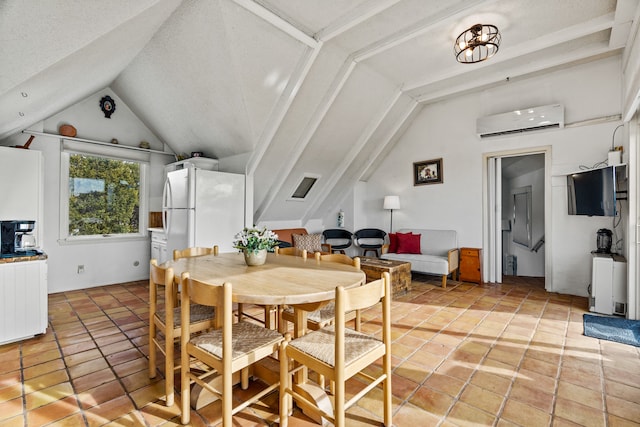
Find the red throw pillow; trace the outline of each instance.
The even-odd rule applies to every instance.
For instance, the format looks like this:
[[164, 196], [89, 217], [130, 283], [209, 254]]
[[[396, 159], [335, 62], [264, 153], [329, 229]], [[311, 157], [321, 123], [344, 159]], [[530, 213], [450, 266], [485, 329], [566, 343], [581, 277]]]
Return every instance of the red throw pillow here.
[[410, 233], [389, 233], [389, 242], [390, 240], [389, 246], [388, 253], [397, 253], [398, 245], [398, 236], [402, 235], [403, 236], [407, 234], [412, 234], [412, 232], [408, 232]]
[[398, 242], [396, 233], [389, 233], [389, 246], [388, 253], [395, 253], [397, 252], [397, 248]]
[[409, 254], [421, 254], [420, 242], [421, 234], [404, 234], [398, 233], [398, 244], [397, 253], [400, 254], [404, 253]]

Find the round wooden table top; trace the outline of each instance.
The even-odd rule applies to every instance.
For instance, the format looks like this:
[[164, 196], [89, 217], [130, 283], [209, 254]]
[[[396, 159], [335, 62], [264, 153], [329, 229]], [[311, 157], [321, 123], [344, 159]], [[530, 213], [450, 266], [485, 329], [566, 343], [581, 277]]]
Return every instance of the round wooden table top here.
[[290, 305], [314, 303], [334, 299], [336, 286], [353, 287], [365, 283], [365, 274], [352, 266], [335, 262], [317, 261], [313, 258], [305, 259], [295, 256], [268, 254], [266, 264], [259, 266], [246, 266], [243, 253], [225, 253], [221, 254], [184, 258], [175, 261], [167, 261], [164, 265], [173, 269], [177, 279], [184, 272], [188, 272], [192, 278], [213, 284], [232, 283], [234, 302], [264, 305]]

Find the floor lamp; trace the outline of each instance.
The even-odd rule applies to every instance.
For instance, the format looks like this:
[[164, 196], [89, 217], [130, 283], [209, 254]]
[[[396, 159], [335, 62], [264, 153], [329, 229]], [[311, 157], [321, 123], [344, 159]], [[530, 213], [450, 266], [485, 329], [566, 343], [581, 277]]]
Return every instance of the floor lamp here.
[[383, 205], [383, 209], [388, 210], [390, 210], [390, 233], [393, 232], [393, 210], [396, 209], [400, 209], [400, 205], [399, 196], [395, 196], [391, 195], [392, 196], [385, 196]]

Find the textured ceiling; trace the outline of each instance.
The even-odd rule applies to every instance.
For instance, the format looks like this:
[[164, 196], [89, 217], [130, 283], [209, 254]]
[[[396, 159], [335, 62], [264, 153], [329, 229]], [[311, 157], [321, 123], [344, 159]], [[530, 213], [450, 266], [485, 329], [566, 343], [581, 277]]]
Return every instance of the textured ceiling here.
[[[59, 112], [109, 86], [157, 137], [179, 154], [202, 150], [210, 157], [247, 156], [247, 172], [255, 177], [255, 220], [305, 220], [321, 217], [391, 149], [398, 136], [425, 104], [489, 87], [507, 78], [524, 77], [611, 55], [621, 55], [638, 14], [638, 0], [456, 0], [214, 0], [200, 1], [158, 0], [91, 2], [76, 0], [51, 0], [44, 2], [0, 1], [0, 139], [16, 133]], [[460, 32], [477, 22], [497, 24], [503, 36], [500, 51], [492, 60], [470, 66], [455, 62], [452, 43]], [[288, 202], [290, 194], [305, 173], [321, 177], [304, 202]]]

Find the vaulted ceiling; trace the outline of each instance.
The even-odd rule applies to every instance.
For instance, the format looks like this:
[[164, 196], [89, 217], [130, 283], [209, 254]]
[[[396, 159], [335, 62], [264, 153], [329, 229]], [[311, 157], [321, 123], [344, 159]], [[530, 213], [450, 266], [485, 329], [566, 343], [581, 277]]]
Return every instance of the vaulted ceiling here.
[[[487, 88], [509, 79], [524, 78], [578, 63], [620, 54], [636, 32], [639, 0], [303, 0], [138, 0], [25, 2], [21, 0], [3, 0], [0, 5], [0, 140], [51, 116], [109, 86], [157, 137], [178, 153], [201, 151], [211, 157], [245, 156], [248, 172], [255, 178], [255, 221], [323, 218], [327, 210], [339, 203], [356, 182], [369, 176], [425, 104]], [[454, 58], [453, 43], [458, 34], [476, 23], [497, 25], [503, 41], [496, 56], [479, 64], [458, 64]], [[319, 178], [304, 202], [289, 202], [292, 192], [305, 174]]]

